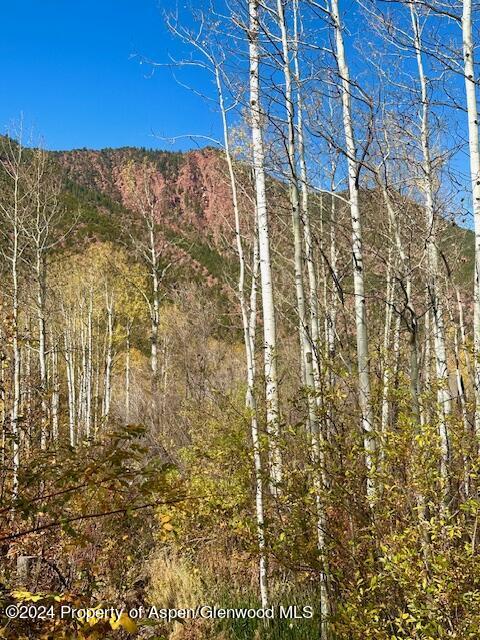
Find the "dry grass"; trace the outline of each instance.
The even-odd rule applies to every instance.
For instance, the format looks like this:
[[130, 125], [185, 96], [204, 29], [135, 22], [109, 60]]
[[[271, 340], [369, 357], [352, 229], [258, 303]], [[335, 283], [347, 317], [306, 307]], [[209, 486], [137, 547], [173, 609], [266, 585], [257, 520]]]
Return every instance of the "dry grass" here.
[[173, 550], [166, 551], [159, 552], [151, 559], [149, 568], [150, 580], [150, 586], [148, 594], [150, 602], [158, 607], [177, 608], [193, 608], [204, 602], [205, 592], [198, 570], [186, 559], [179, 556]]

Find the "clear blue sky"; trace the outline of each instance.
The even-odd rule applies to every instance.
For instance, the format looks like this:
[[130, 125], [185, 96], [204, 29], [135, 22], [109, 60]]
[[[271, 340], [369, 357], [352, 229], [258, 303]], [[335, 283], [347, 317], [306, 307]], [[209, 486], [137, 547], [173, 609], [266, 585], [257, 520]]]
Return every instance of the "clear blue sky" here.
[[[187, 138], [172, 145], [165, 139], [190, 133], [219, 137], [219, 117], [212, 106], [177, 83], [169, 69], [157, 69], [153, 76], [149, 67], [140, 64], [140, 55], [165, 63], [169, 54], [181, 59], [182, 51], [178, 41], [170, 36], [164, 24], [163, 12], [175, 9], [177, 1], [181, 10], [188, 2], [178, 0], [13, 0], [2, 4], [2, 34], [0, 38], [0, 81], [3, 89], [0, 104], [0, 132], [4, 130], [22, 115], [26, 131], [33, 130], [35, 142], [40, 137], [47, 148], [56, 149], [117, 147], [127, 145], [171, 149], [189, 149], [196, 144]], [[354, 72], [363, 71], [363, 57], [354, 48], [353, 43], [361, 36], [362, 22], [351, 0], [343, 0], [342, 5], [350, 31], [347, 46]], [[200, 78], [198, 68], [181, 71], [181, 81], [208, 91], [208, 85]], [[456, 159], [456, 168], [465, 175], [460, 181], [466, 180], [467, 170], [466, 157], [461, 154]], [[460, 127], [465, 131], [464, 117], [459, 113]], [[194, 6], [203, 0], [191, 0]], [[187, 19], [188, 11], [183, 11], [183, 19]]]
[[[169, 36], [163, 24], [162, 10], [175, 7], [174, 0], [15, 0], [2, 3], [2, 34], [0, 38], [0, 81], [3, 85], [0, 103], [0, 127], [2, 131], [23, 114], [25, 126], [44, 138], [47, 149], [66, 149], [84, 147], [97, 148], [128, 145], [167, 148], [172, 148], [169, 143], [154, 136], [172, 136], [192, 132], [192, 122], [196, 133], [215, 134], [217, 130], [217, 116], [203, 100], [177, 85], [169, 70], [157, 70], [153, 77], [147, 77], [149, 70], [131, 55], [137, 53], [156, 59], [165, 59], [167, 52], [175, 54], [178, 46]], [[174, 146], [182, 148], [193, 146], [189, 140]]]

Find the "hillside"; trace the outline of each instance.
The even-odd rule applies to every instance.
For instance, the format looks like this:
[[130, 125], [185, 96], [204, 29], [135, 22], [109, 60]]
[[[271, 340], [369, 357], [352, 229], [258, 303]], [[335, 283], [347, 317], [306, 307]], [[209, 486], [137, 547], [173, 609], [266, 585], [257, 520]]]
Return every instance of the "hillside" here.
[[[83, 603], [110, 602], [183, 605], [184, 591], [195, 605], [204, 599], [234, 606], [257, 602], [258, 531], [254, 522], [255, 482], [262, 479], [272, 603], [318, 603], [321, 562], [318, 553], [314, 458], [311, 453], [311, 419], [321, 424], [325, 460], [319, 466], [332, 481], [322, 488], [331, 572], [348, 601], [355, 604], [362, 578], [355, 570], [365, 561], [364, 544], [371, 547], [364, 578], [383, 570], [386, 577], [381, 600], [392, 598], [389, 565], [379, 570], [368, 522], [358, 396], [350, 214], [345, 193], [309, 192], [319, 317], [319, 338], [313, 349], [318, 366], [318, 389], [306, 389], [299, 364], [299, 330], [288, 185], [270, 176], [267, 182], [275, 308], [284, 479], [280, 501], [267, 487], [270, 449], [266, 407], [262, 290], [251, 296], [254, 223], [253, 188], [248, 166], [236, 164], [249, 301], [255, 306], [254, 362], [257, 414], [245, 405], [245, 351], [237, 292], [238, 264], [229, 184], [223, 154], [211, 148], [179, 154], [130, 148], [52, 152], [25, 148], [25, 160], [15, 165], [17, 146], [4, 139], [1, 199], [4, 229], [0, 239], [5, 314], [2, 322], [4, 427], [10, 464], [4, 467], [2, 483], [8, 490], [3, 514], [6, 601], [18, 597], [18, 557], [42, 558], [48, 568], [23, 582], [38, 598], [63, 597]], [[418, 518], [407, 488], [419, 478], [432, 510], [439, 494], [435, 457], [440, 410], [433, 379], [437, 364], [427, 322], [432, 316], [427, 290], [425, 213], [420, 206], [404, 194], [392, 193], [409, 269], [400, 263], [380, 190], [360, 191], [374, 426], [382, 446], [378, 470], [383, 500], [376, 505], [384, 555], [418, 547], [409, 538]], [[472, 382], [462, 385], [469, 366], [474, 234], [442, 218], [439, 222], [440, 250], [439, 287], [444, 295], [449, 385], [451, 391], [455, 486], [465, 484], [464, 461], [476, 459], [473, 447], [466, 448], [472, 404], [456, 405], [460, 387], [470, 403]], [[178, 638], [263, 638], [256, 623], [238, 635], [233, 626], [226, 636], [216, 622], [204, 628], [196, 621]], [[318, 612], [293, 628], [278, 620], [268, 638], [318, 638]], [[261, 476], [255, 476], [252, 423], [258, 427]], [[412, 352], [421, 361], [417, 382], [420, 394], [412, 387]], [[420, 441], [413, 397], [421, 405], [424, 434]], [[171, 625], [157, 621], [161, 637], [177, 638]], [[431, 518], [432, 544], [444, 524]], [[314, 415], [307, 413], [312, 398], [319, 398]], [[17, 397], [16, 370], [25, 390]], [[406, 305], [406, 280], [414, 290]], [[460, 315], [467, 330], [456, 334]], [[20, 517], [9, 517], [18, 503]], [[18, 422], [22, 444], [18, 457]], [[305, 265], [305, 292], [310, 283]], [[19, 637], [20, 625], [8, 637]], [[404, 568], [409, 579], [410, 558]]]
[[70, 220], [77, 216], [76, 232], [67, 240], [70, 246], [97, 241], [111, 241], [125, 245], [129, 225], [136, 215], [135, 206], [125, 181], [125, 170], [135, 177], [145, 162], [154, 168], [153, 193], [158, 200], [157, 211], [159, 230], [166, 259], [175, 262], [175, 277], [184, 280], [190, 279], [217, 291], [222, 297], [229, 297], [231, 280], [233, 274], [232, 257], [226, 249], [225, 234], [231, 236], [232, 213], [228, 188], [220, 155], [211, 149], [186, 153], [157, 152], [131, 148], [119, 148], [100, 151], [78, 150], [53, 154], [63, 176], [64, 186], [63, 199], [69, 211]]
[[67, 179], [80, 186], [108, 197], [113, 202], [128, 208], [133, 207], [124, 173], [125, 167], [132, 166], [138, 168], [143, 161], [155, 168], [156, 178], [154, 185], [155, 193], [162, 201], [162, 223], [173, 228], [194, 229], [216, 239], [225, 226], [226, 219], [231, 220], [231, 209], [229, 193], [225, 170], [219, 152], [212, 149], [207, 149], [185, 153], [154, 151], [132, 148], [120, 148], [99, 151], [77, 150], [66, 152], [56, 152], [55, 156], [63, 170]]
[[[480, 630], [480, 245], [471, 229], [480, 225], [480, 66], [474, 55], [480, 39], [480, 7], [469, 0], [445, 5], [404, 2], [200, 1], [86, 2], [4, 2], [2, 44], [5, 96], [0, 106], [6, 133], [0, 141], [0, 640], [476, 640]], [[144, 148], [154, 142], [148, 130], [179, 140], [204, 141], [208, 145], [181, 152]]]
[[[65, 198], [70, 210], [78, 209], [80, 213], [80, 235], [91, 240], [119, 240], [121, 233], [121, 221], [135, 210], [124, 176], [125, 167], [133, 166], [137, 172], [143, 161], [155, 168], [156, 176], [154, 185], [156, 194], [162, 202], [158, 215], [166, 241], [185, 253], [183, 264], [188, 262], [190, 267], [209, 282], [217, 282], [227, 274], [231, 278], [233, 265], [225, 263], [226, 255], [231, 262], [233, 253], [226, 248], [234, 248], [233, 213], [226, 165], [219, 150], [208, 148], [182, 153], [125, 147], [96, 151], [87, 149], [53, 152], [55, 159], [59, 164], [65, 180]], [[461, 284], [469, 282], [473, 269], [473, 232], [447, 221], [441, 229], [441, 246], [452, 273]], [[272, 226], [284, 235], [289, 216], [287, 202], [286, 187], [277, 181], [270, 182]], [[378, 230], [386, 223], [382, 204], [373, 192], [363, 192], [364, 205], [368, 212], [366, 223], [372, 245], [382, 245]], [[244, 192], [243, 205], [248, 209], [252, 195], [251, 187], [243, 166], [241, 170]], [[423, 222], [421, 210], [412, 205], [408, 214], [414, 221], [413, 227], [422, 228]], [[324, 193], [321, 206], [327, 221], [331, 206], [331, 197]], [[313, 198], [313, 211], [318, 220], [320, 207], [318, 192]], [[345, 234], [349, 233], [347, 219]]]

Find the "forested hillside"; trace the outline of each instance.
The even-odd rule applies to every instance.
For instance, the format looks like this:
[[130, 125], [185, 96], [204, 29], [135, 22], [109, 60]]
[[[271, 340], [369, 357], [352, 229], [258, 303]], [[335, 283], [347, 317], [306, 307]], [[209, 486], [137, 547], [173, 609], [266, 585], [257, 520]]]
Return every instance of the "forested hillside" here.
[[203, 11], [184, 7], [164, 19], [172, 37], [180, 41], [186, 58], [163, 63], [141, 60], [155, 69], [199, 72], [195, 95], [206, 97], [223, 136], [208, 147], [172, 152], [129, 147], [51, 151], [27, 140], [21, 125], [0, 140], [0, 638], [219, 640], [467, 640], [479, 637], [480, 265], [480, 160], [471, 2], [353, 3], [366, 28], [351, 35], [337, 2], [247, 0]]
[[[224, 155], [213, 150], [171, 154], [132, 149], [46, 153], [5, 138], [2, 145], [4, 222], [3, 425], [3, 540], [5, 585], [17, 585], [19, 558], [30, 558], [29, 590], [43, 594], [67, 592], [86, 605], [96, 599], [186, 606], [204, 598], [231, 605], [255, 602], [256, 542], [253, 514], [249, 414], [243, 409], [244, 367], [236, 285], [235, 222]], [[285, 496], [267, 500], [270, 569], [277, 599], [307, 604], [318, 599], [315, 575], [319, 570], [315, 540], [309, 531], [315, 508], [308, 480], [312, 470], [302, 415], [308, 396], [295, 365], [298, 344], [288, 225], [288, 185], [271, 178], [268, 190], [276, 197], [271, 229], [279, 253], [273, 258], [278, 295], [279, 373], [286, 399], [281, 447], [286, 456]], [[336, 233], [335, 277], [325, 291], [320, 313], [327, 321], [330, 295], [335, 301], [339, 363], [322, 375], [334, 376], [340, 388], [325, 397], [329, 413], [328, 469], [340, 484], [326, 492], [331, 508], [332, 561], [352, 579], [355, 556], [344, 538], [353, 503], [363, 530], [369, 520], [362, 501], [362, 472], [358, 467], [354, 403], [350, 386], [355, 348], [350, 324], [352, 283], [345, 194], [312, 193], [312, 233], [326, 283], [331, 266], [327, 238]], [[409, 362], [398, 345], [394, 354], [385, 351], [383, 328], [390, 302], [382, 291], [389, 276], [382, 201], [376, 189], [362, 192], [362, 204], [369, 212], [365, 245], [369, 276], [366, 290], [371, 300], [372, 352], [381, 357], [372, 384], [387, 424], [408, 407], [408, 383], [402, 372]], [[446, 266], [444, 287], [455, 288], [463, 300], [472, 274], [472, 234], [445, 220], [439, 221]], [[398, 195], [399, 205], [407, 208], [410, 252], [421, 253], [422, 212], [415, 203]], [[245, 192], [241, 206], [242, 225], [247, 229], [253, 184], [242, 161], [237, 168]], [[409, 451], [412, 437], [409, 430], [392, 434], [389, 466]], [[408, 344], [407, 327], [396, 321], [397, 341]], [[318, 622], [296, 622], [310, 638]], [[8, 240], [18, 232], [17, 263]], [[391, 485], [388, 503], [394, 509], [399, 491]], [[256, 280], [255, 271], [245, 274], [249, 289]], [[391, 359], [393, 382], [385, 378]], [[274, 534], [287, 516], [289, 526]], [[18, 417], [11, 421], [16, 401]], [[457, 314], [455, 299], [450, 313]]]

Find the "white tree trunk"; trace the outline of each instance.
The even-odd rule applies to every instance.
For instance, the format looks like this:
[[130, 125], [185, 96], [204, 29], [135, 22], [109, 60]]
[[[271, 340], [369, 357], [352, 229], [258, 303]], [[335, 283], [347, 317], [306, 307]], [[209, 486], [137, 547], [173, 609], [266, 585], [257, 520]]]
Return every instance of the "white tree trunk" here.
[[441, 470], [442, 480], [447, 500], [448, 496], [450, 450], [447, 418], [451, 411], [451, 403], [446, 350], [444, 332], [444, 317], [442, 300], [438, 293], [438, 264], [439, 260], [437, 242], [432, 163], [430, 150], [429, 103], [427, 88], [427, 81], [424, 70], [422, 55], [422, 44], [417, 11], [415, 5], [411, 2], [410, 9], [421, 95], [421, 140], [423, 159], [424, 186], [426, 223], [427, 227], [427, 255], [428, 265], [427, 284], [433, 323], [433, 335], [435, 350], [436, 373], [438, 382], [439, 430], [441, 446]]
[[[299, 178], [301, 197], [300, 210], [303, 229], [308, 282], [308, 297], [310, 317], [310, 334], [312, 349], [314, 378], [316, 390], [320, 389], [320, 339], [318, 293], [315, 263], [315, 255], [310, 222], [308, 177], [306, 160], [303, 118], [303, 102], [301, 88], [300, 67], [298, 53], [299, 29], [298, 21], [299, 17], [298, 0], [294, 0], [294, 42], [293, 49], [294, 71], [296, 87], [297, 111], [297, 119], [296, 124], [298, 155], [300, 174]], [[285, 41], [283, 37], [283, 46], [285, 50]], [[293, 102], [293, 95], [288, 102]]]
[[46, 449], [48, 433], [47, 432], [48, 414], [47, 395], [47, 378], [46, 355], [46, 333], [45, 310], [45, 283], [46, 279], [44, 258], [41, 252], [37, 250], [36, 263], [37, 289], [37, 314], [39, 341], [39, 350], [38, 354], [39, 360], [40, 385], [41, 403], [41, 448]]
[[113, 295], [106, 293], [107, 326], [105, 361], [104, 385], [103, 408], [103, 424], [107, 425], [109, 419], [111, 403], [112, 383], [113, 348], [114, 307]]
[[82, 300], [80, 315], [80, 328], [79, 335], [81, 359], [81, 363], [79, 363], [79, 373], [78, 377], [79, 381], [78, 420], [78, 426], [82, 428], [82, 436], [86, 436], [86, 415], [87, 393], [86, 389], [87, 383], [87, 331], [84, 325], [84, 305]]
[[92, 432], [92, 405], [93, 361], [93, 291], [90, 289], [87, 316], [87, 331], [86, 354], [86, 370], [85, 393], [86, 397], [85, 416], [85, 425], [86, 437], [90, 439]]
[[126, 328], [126, 344], [125, 367], [125, 420], [126, 424], [129, 424], [130, 418], [130, 362], [131, 340], [131, 321], [127, 319]]
[[265, 181], [265, 167], [262, 125], [262, 113], [260, 101], [259, 34], [259, 0], [249, 0], [249, 49], [250, 71], [250, 110], [257, 213], [261, 287], [263, 316], [265, 389], [267, 418], [267, 429], [269, 437], [270, 482], [272, 494], [277, 496], [282, 479], [282, 460], [280, 444], [280, 426], [277, 360], [276, 327], [270, 249], [270, 234], [267, 209]]
[[472, 34], [472, 0], [463, 0], [462, 30], [463, 36], [463, 51], [465, 86], [468, 120], [469, 152], [475, 235], [475, 271], [474, 294], [474, 381], [475, 403], [475, 430], [477, 438], [477, 445], [480, 450], [480, 164], [479, 131], [474, 60], [474, 44]]
[[69, 438], [70, 446], [74, 447], [76, 443], [76, 417], [77, 413], [76, 400], [75, 371], [73, 340], [72, 331], [69, 325], [66, 314], [64, 314], [64, 321], [65, 325], [64, 336], [64, 354], [66, 366], [68, 397], [69, 431]]
[[[327, 343], [328, 355], [330, 362], [333, 362], [336, 350], [336, 321], [338, 300], [338, 296], [335, 290], [332, 295], [327, 313], [328, 324], [327, 335]], [[337, 274], [337, 252], [336, 229], [336, 201], [335, 190], [336, 188], [334, 179], [332, 177], [332, 186], [330, 222], [329, 226], [330, 230], [330, 267], [335, 278]], [[332, 167], [332, 175], [334, 170]]]
[[390, 224], [389, 228], [394, 237], [395, 244], [400, 260], [401, 271], [400, 278], [404, 284], [403, 289], [405, 298], [404, 305], [404, 317], [405, 323], [409, 332], [410, 356], [410, 383], [412, 399], [412, 404], [415, 416], [421, 423], [422, 419], [422, 410], [420, 406], [420, 375], [418, 351], [418, 327], [417, 316], [412, 297], [412, 282], [411, 271], [407, 255], [402, 241], [398, 219], [394, 203], [391, 197], [387, 186], [382, 186], [384, 201], [388, 215]]
[[[100, 351], [100, 341], [101, 340], [97, 339], [96, 344], [96, 350], [94, 368], [95, 383], [94, 384], [94, 395], [93, 399], [94, 403], [94, 413], [93, 418], [94, 430], [94, 434], [98, 433], [99, 423], [100, 393], [101, 364]], [[96, 334], [99, 335], [99, 324], [97, 320]]]
[[53, 335], [51, 338], [51, 367], [52, 385], [51, 408], [51, 419], [52, 437], [55, 445], [58, 445], [59, 429], [59, 416], [60, 394], [60, 386], [58, 366], [58, 345], [53, 340]]
[[[20, 373], [21, 361], [19, 331], [19, 295], [18, 274], [19, 230], [17, 224], [16, 217], [13, 232], [13, 245], [11, 269], [12, 271], [12, 334], [13, 382], [13, 393], [11, 415], [11, 426], [13, 453], [13, 469], [12, 492], [14, 500], [18, 498], [19, 484], [20, 450], [20, 430], [19, 426], [20, 410]], [[18, 193], [18, 183], [15, 185], [16, 197]]]
[[341, 85], [344, 134], [345, 132], [352, 231], [352, 244], [357, 354], [357, 359], [359, 383], [359, 400], [361, 412], [361, 423], [364, 441], [364, 450], [367, 475], [367, 496], [370, 502], [374, 499], [376, 491], [374, 477], [376, 450], [376, 439], [374, 435], [373, 413], [371, 401], [366, 302], [365, 296], [361, 216], [359, 200], [359, 187], [358, 182], [359, 166], [353, 128], [351, 104], [351, 92], [352, 88], [349, 77], [349, 69], [347, 64], [338, 4], [338, 0], [331, 0], [331, 16], [334, 28], [336, 56]]
[[[148, 220], [149, 234], [149, 247], [152, 288], [152, 299], [150, 304], [151, 328], [151, 361], [150, 361], [152, 377], [152, 392], [155, 397], [157, 393], [158, 381], [158, 344], [160, 313], [160, 289], [158, 273], [158, 259], [155, 234], [155, 223], [153, 209]], [[153, 398], [155, 408], [157, 406], [156, 397]]]
[[152, 386], [154, 393], [157, 389], [158, 381], [158, 346], [159, 324], [159, 285], [156, 270], [152, 274], [153, 294], [151, 316], [151, 360]]
[[[297, 170], [295, 131], [295, 119], [287, 28], [283, 8], [283, 0], [277, 0], [277, 11], [281, 37], [283, 58], [282, 62], [285, 85], [285, 105], [287, 116], [288, 135], [287, 150], [289, 173], [289, 188], [294, 244], [294, 274], [299, 325], [300, 353], [308, 404], [308, 423], [310, 427], [312, 440], [312, 456], [314, 467], [314, 482], [317, 512], [317, 543], [322, 567], [320, 580], [321, 598], [321, 639], [325, 640], [328, 636], [329, 600], [328, 591], [327, 561], [325, 551], [325, 539], [326, 519], [322, 496], [323, 492], [322, 477], [325, 468], [324, 461], [323, 440], [317, 415], [317, 393], [319, 389], [319, 378], [316, 385], [314, 374], [312, 339], [309, 330], [309, 320], [307, 314], [303, 276], [304, 270], [303, 245], [302, 222], [300, 216], [300, 199]], [[310, 267], [314, 269], [310, 229], [309, 226], [306, 236]], [[312, 286], [316, 286], [310, 280], [310, 289], [314, 299], [313, 321], [318, 315], [318, 304], [316, 304], [316, 288], [312, 293]], [[308, 219], [308, 208], [304, 212], [304, 221]], [[313, 318], [310, 314], [310, 324]]]
[[215, 64], [215, 75], [222, 121], [225, 152], [229, 174], [233, 207], [234, 211], [236, 244], [239, 262], [238, 294], [242, 320], [246, 358], [247, 374], [246, 406], [250, 414], [250, 422], [255, 475], [255, 504], [257, 531], [257, 541], [259, 553], [259, 584], [262, 607], [267, 608], [269, 601], [267, 565], [263, 495], [263, 473], [258, 425], [258, 418], [255, 391], [255, 346], [258, 255], [258, 245], [257, 238], [254, 239], [254, 246], [252, 272], [252, 280], [249, 309], [245, 293], [245, 257], [241, 233], [237, 186], [231, 153], [227, 118], [219, 67]]
[[305, 382], [309, 396], [308, 402], [309, 406], [309, 421], [313, 429], [314, 423], [318, 423], [316, 416], [316, 403], [312, 392], [316, 391], [313, 375], [313, 365], [312, 342], [309, 331], [303, 276], [304, 268], [302, 222], [300, 216], [300, 197], [298, 181], [296, 170], [295, 116], [292, 89], [292, 81], [289, 60], [290, 55], [288, 41], [288, 37], [283, 8], [282, 0], [277, 0], [277, 9], [279, 26], [281, 31], [281, 36], [283, 56], [283, 71], [285, 82], [285, 105], [287, 114], [288, 136], [287, 148], [288, 164], [290, 171], [288, 178], [294, 242], [294, 275], [297, 305], [297, 311], [299, 322], [300, 348], [300, 356], [305, 374]]

